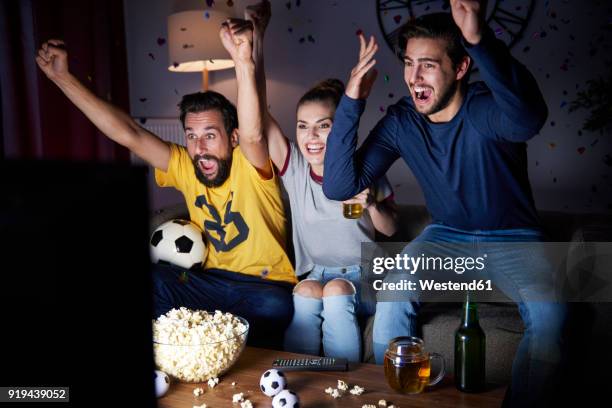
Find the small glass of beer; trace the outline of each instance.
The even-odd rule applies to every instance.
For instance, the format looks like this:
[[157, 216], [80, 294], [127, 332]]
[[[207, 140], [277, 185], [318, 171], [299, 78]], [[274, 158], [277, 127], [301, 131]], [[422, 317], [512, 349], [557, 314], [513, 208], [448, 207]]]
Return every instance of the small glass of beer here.
[[[436, 353], [429, 353], [425, 352], [422, 340], [416, 337], [397, 337], [392, 339], [385, 353], [384, 364], [384, 368], [385, 376], [390, 387], [396, 391], [405, 394], [414, 394], [422, 392], [426, 386], [431, 386], [436, 384], [441, 381], [445, 374], [444, 360], [442, 356]], [[430, 379], [431, 369], [431, 361], [435, 358], [440, 359], [441, 363], [440, 373], [434, 379]]]
[[360, 218], [363, 212], [363, 206], [360, 204], [348, 204], [344, 203], [343, 206], [343, 214], [345, 218], [352, 219], [356, 219]]

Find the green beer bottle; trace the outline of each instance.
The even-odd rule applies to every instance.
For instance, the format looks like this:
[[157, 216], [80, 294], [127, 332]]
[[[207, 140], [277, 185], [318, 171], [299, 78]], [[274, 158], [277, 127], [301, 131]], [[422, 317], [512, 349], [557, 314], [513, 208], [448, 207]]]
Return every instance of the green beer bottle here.
[[460, 391], [467, 392], [477, 392], [485, 389], [485, 334], [479, 324], [476, 304], [470, 301], [468, 293], [463, 309], [463, 315], [461, 324], [455, 334], [455, 359], [454, 363], [455, 385]]

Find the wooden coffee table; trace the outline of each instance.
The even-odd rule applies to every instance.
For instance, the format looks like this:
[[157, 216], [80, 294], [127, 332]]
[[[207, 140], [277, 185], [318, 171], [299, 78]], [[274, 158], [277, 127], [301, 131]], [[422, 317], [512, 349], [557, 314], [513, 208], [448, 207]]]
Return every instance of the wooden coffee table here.
[[[399, 408], [420, 407], [433, 407], [437, 408], [452, 407], [500, 407], [506, 386], [491, 386], [486, 392], [475, 394], [462, 393], [456, 390], [449, 376], [436, 386], [427, 388], [425, 392], [417, 395], [402, 395], [389, 388], [386, 382], [382, 366], [370, 364], [355, 364], [346, 372], [316, 372], [312, 371], [286, 372], [289, 388], [298, 394], [301, 400], [301, 407], [319, 408], [332, 407], [353, 407], [360, 408], [365, 404], [373, 404], [378, 408], [378, 401], [383, 399]], [[232, 404], [232, 395], [243, 392], [245, 397], [251, 400], [255, 408], [271, 407], [272, 399], [264, 395], [259, 389], [259, 380], [264, 371], [270, 368], [273, 360], [277, 358], [300, 358], [309, 357], [304, 355], [265, 349], [247, 347], [234, 367], [220, 379], [219, 384], [211, 390], [206, 383], [198, 384], [173, 383], [165, 397], [158, 399], [158, 407], [163, 408], [190, 408], [206, 403], [208, 408], [239, 407], [239, 404]], [[356, 384], [366, 389], [362, 396], [354, 396], [348, 393], [336, 400], [323, 392], [326, 387], [336, 388], [338, 379], [344, 380], [351, 387]], [[198, 398], [194, 397], [193, 390], [199, 386], [206, 392]]]

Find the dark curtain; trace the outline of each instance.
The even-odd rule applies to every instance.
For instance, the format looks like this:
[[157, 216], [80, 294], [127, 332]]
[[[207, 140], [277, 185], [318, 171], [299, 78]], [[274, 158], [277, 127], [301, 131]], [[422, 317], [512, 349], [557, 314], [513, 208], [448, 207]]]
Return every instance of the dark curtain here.
[[34, 58], [41, 43], [50, 38], [64, 39], [69, 55], [69, 67], [71, 72], [96, 94], [129, 113], [129, 102], [123, 8], [122, 0], [64, 0], [58, 1], [36, 0], [0, 0], [0, 91], [2, 95], [2, 157], [66, 159], [102, 161], [129, 161], [129, 151], [109, 140], [94, 127], [86, 118], [37, 67]]

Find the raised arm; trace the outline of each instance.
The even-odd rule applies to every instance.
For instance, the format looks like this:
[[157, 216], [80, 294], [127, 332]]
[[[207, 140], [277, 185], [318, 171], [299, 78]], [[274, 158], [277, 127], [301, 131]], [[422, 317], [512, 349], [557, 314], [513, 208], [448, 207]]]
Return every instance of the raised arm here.
[[374, 56], [378, 48], [375, 40], [372, 36], [367, 44], [363, 36], [359, 35], [360, 46], [359, 61], [352, 71], [345, 92], [336, 110], [334, 118], [334, 125], [328, 137], [324, 163], [324, 169], [323, 192], [329, 199], [342, 201], [351, 198], [361, 192], [384, 174], [395, 160], [399, 157], [394, 142], [394, 138], [396, 122], [394, 118], [387, 114], [372, 131], [360, 149], [356, 152], [358, 137], [359, 120], [365, 108], [365, 100], [369, 94], [376, 78], [376, 71], [371, 70], [376, 62]]
[[547, 107], [537, 83], [526, 67], [516, 60], [502, 42], [496, 39], [494, 34], [484, 21], [484, 8], [479, 0], [451, 0], [452, 17], [462, 33], [467, 51], [479, 67], [481, 77], [492, 93], [495, 104], [491, 104], [488, 98], [476, 98], [471, 108], [480, 113], [473, 116], [480, 122], [476, 125], [488, 133], [493, 133], [499, 138], [514, 142], [524, 142], [537, 134], [545, 122], [548, 114]]
[[264, 39], [265, 31], [271, 17], [271, 6], [269, 0], [264, 0], [259, 3], [246, 7], [245, 12], [245, 18], [253, 23], [254, 28], [253, 35], [253, 61], [254, 59], [258, 93], [260, 97], [260, 104], [264, 112], [264, 134], [267, 140], [270, 157], [277, 168], [282, 169], [288, 153], [288, 146], [287, 139], [282, 130], [268, 109], [265, 71], [264, 62]]
[[170, 155], [170, 148], [166, 143], [153, 134], [138, 125], [129, 115], [95, 95], [88, 89], [69, 72], [67, 53], [61, 40], [48, 40], [41, 47], [36, 58], [37, 64], [47, 77], [56, 84], [75, 106], [81, 110], [87, 117], [101, 132], [114, 141], [124, 146], [151, 165], [163, 171], [167, 171]]
[[255, 75], [255, 66], [252, 57], [253, 33], [253, 24], [249, 21], [238, 19], [231, 19], [223, 24], [220, 33], [221, 41], [234, 60], [238, 87], [237, 106], [239, 126], [239, 142], [241, 149], [245, 156], [264, 178], [270, 178], [273, 174], [269, 159], [267, 142], [263, 134], [263, 115], [261, 103], [257, 90]]

